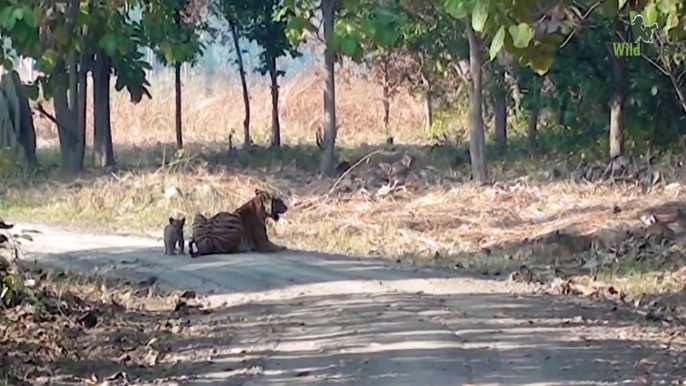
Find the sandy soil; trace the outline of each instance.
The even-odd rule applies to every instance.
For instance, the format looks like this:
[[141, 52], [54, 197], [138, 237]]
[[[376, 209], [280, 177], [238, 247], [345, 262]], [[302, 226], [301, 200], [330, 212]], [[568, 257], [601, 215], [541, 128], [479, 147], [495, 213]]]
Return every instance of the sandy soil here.
[[198, 292], [211, 307], [211, 311], [192, 322], [199, 333], [175, 344], [175, 354], [187, 364], [174, 380], [149, 379], [149, 384], [283, 385], [349, 384], [354, 385], [544, 385], [665, 384], [685, 380], [684, 355], [674, 339], [666, 341], [661, 327], [637, 323], [636, 318], [609, 305], [595, 305], [578, 300], [532, 295], [530, 287], [446, 270], [397, 265], [392, 262], [291, 251], [278, 254], [251, 254], [191, 258], [187, 255], [165, 257], [161, 240], [124, 236], [85, 234], [30, 224], [17, 224], [16, 229], [40, 230], [32, 242], [24, 242], [26, 257], [47, 265], [81, 271], [97, 270], [133, 280], [148, 280], [153, 275], [160, 285]]

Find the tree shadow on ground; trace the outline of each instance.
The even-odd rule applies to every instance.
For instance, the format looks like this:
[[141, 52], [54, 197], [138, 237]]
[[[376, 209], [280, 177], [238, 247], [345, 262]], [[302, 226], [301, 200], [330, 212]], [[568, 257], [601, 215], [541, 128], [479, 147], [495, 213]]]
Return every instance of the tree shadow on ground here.
[[[435, 385], [497, 383], [518, 385], [537, 384], [562, 384], [571, 385], [636, 383], [641, 375], [654, 384], [683, 379], [686, 369], [677, 365], [678, 345], [661, 346], [634, 332], [635, 315], [603, 305], [583, 305], [570, 301], [558, 301], [542, 296], [521, 296], [498, 293], [441, 290], [418, 293], [411, 285], [401, 284], [394, 288], [376, 291], [356, 290], [339, 286], [340, 292], [322, 293], [284, 288], [284, 295], [273, 299], [256, 299], [239, 290], [231, 295], [242, 299], [231, 306], [218, 306], [209, 313], [194, 309], [167, 314], [166, 318], [176, 320], [182, 328], [179, 333], [165, 335], [158, 346], [163, 355], [158, 363], [149, 367], [110, 359], [87, 361], [63, 358], [57, 362], [64, 373], [70, 369], [85, 375], [93, 373], [100, 379], [122, 371], [148, 382], [169, 382], [180, 377], [186, 382], [198, 384], [238, 385], [249, 377], [259, 384], [323, 384], [330, 382], [353, 384], [414, 385], [425, 381]], [[265, 295], [281, 284], [261, 283]], [[369, 283], [388, 278], [379, 270]], [[165, 320], [164, 314], [149, 314], [150, 320]], [[232, 256], [219, 256], [221, 260], [231, 260]], [[349, 260], [348, 265], [357, 266], [359, 262]], [[644, 364], [634, 365], [646, 357]]]

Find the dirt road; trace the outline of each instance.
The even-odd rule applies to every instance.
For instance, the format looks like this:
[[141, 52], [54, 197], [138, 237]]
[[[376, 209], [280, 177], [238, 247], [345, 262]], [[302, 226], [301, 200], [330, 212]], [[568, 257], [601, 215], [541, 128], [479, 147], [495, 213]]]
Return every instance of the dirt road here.
[[[179, 344], [178, 354], [190, 363], [183, 384], [252, 385], [314, 385], [335, 384], [362, 385], [566, 385], [637, 384], [647, 370], [636, 363], [645, 358], [672, 358], [668, 348], [657, 349], [632, 323], [619, 321], [609, 306], [583, 307], [547, 297], [528, 295], [526, 287], [475, 277], [461, 277], [455, 272], [430, 268], [403, 267], [388, 261], [339, 257], [292, 251], [276, 254], [253, 254], [191, 258], [187, 256], [163, 256], [162, 241], [137, 237], [78, 234], [37, 225], [17, 225], [18, 230], [24, 228], [42, 231], [23, 245], [28, 257], [45, 264], [79, 270], [110, 270], [115, 274], [142, 281], [154, 274], [162, 284], [206, 294], [216, 312], [209, 314], [196, 339]], [[649, 380], [679, 379], [680, 374], [663, 359], [650, 362]]]

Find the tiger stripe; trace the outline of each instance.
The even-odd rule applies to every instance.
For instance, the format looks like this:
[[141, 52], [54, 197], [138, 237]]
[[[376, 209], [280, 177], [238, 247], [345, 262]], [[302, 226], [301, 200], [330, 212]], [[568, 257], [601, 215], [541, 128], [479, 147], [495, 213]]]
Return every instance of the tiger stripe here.
[[227, 212], [221, 212], [209, 218], [199, 213], [194, 216], [192, 227], [192, 243], [196, 245], [197, 251], [193, 251], [192, 247], [189, 249], [192, 257], [204, 255], [234, 253], [244, 249], [244, 228], [243, 223], [239, 215]]

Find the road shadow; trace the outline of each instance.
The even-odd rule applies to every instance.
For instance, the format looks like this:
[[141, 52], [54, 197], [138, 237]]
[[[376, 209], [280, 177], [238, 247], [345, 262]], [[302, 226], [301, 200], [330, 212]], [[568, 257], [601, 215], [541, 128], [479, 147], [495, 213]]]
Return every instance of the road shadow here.
[[[641, 376], [655, 383], [683, 379], [686, 370], [675, 361], [683, 347], [676, 341], [663, 346], [648, 331], [665, 328], [628, 309], [624, 310], [610, 304], [586, 303], [576, 298], [508, 294], [507, 290], [490, 282], [480, 286], [478, 277], [431, 267], [400, 267], [381, 259], [361, 259], [296, 251], [278, 254], [250, 254], [209, 256], [193, 259], [187, 256], [163, 256], [160, 247], [137, 246], [93, 249], [37, 257], [44, 264], [86, 272], [101, 266], [101, 272], [143, 281], [151, 275], [159, 276], [159, 282], [182, 290], [195, 289], [213, 306], [209, 312], [193, 309], [148, 315], [156, 321], [177, 317], [184, 333], [165, 335], [160, 350], [166, 359], [147, 369], [113, 360], [101, 363], [62, 358], [62, 368], [96, 372], [99, 377], [110, 376], [113, 371], [123, 371], [150, 382], [168, 381], [182, 375], [198, 374], [200, 379], [185, 378], [191, 384], [237, 384], [252, 376], [258, 384], [305, 384], [335, 382], [355, 384], [413, 385], [424, 378], [436, 385], [476, 383], [583, 385], [622, 382], [634, 385]], [[465, 286], [448, 285], [460, 279]]]
[[[161, 284], [173, 287], [182, 282], [190, 289], [197, 290], [210, 289], [206, 294], [215, 295], [238, 293], [244, 295], [284, 289], [330, 283], [355, 282], [362, 280], [381, 282], [400, 280], [449, 279], [457, 274], [450, 269], [441, 267], [424, 267], [395, 263], [384, 258], [376, 257], [361, 258], [299, 250], [292, 250], [271, 254], [247, 253], [241, 254], [201, 256], [193, 259], [188, 254], [165, 256], [161, 246], [126, 246], [76, 250], [63, 253], [33, 253], [28, 244], [28, 258], [53, 267], [87, 272], [92, 271], [144, 281], [155, 275]], [[459, 274], [464, 277], [479, 278], [478, 272], [463, 271]], [[35, 235], [35, 239], [45, 236]], [[144, 240], [149, 245], [151, 240]]]
[[59, 363], [66, 368], [88, 369], [100, 377], [110, 376], [114, 371], [122, 371], [148, 382], [170, 381], [182, 375], [189, 384], [239, 384], [250, 371], [256, 371], [254, 382], [261, 385], [295, 385], [337, 383], [354, 384], [415, 385], [425, 380], [433, 385], [446, 385], [495, 383], [518, 385], [543, 384], [585, 385], [594, 384], [639, 384], [641, 376], [654, 385], [683, 379], [686, 373], [675, 358], [681, 348], [676, 345], [661, 346], [631, 332], [633, 322], [619, 318], [609, 310], [598, 307], [582, 308], [572, 304], [554, 303], [543, 297], [520, 297], [489, 294], [447, 294], [440, 296], [408, 294], [354, 295], [301, 296], [277, 301], [253, 302], [232, 307], [214, 309], [209, 315], [194, 310], [180, 317], [181, 324], [191, 326], [182, 333], [165, 335], [162, 350], [169, 358], [182, 357], [187, 359], [175, 363], [162, 359], [159, 364], [148, 369], [107, 361], [71, 363], [67, 360]]

